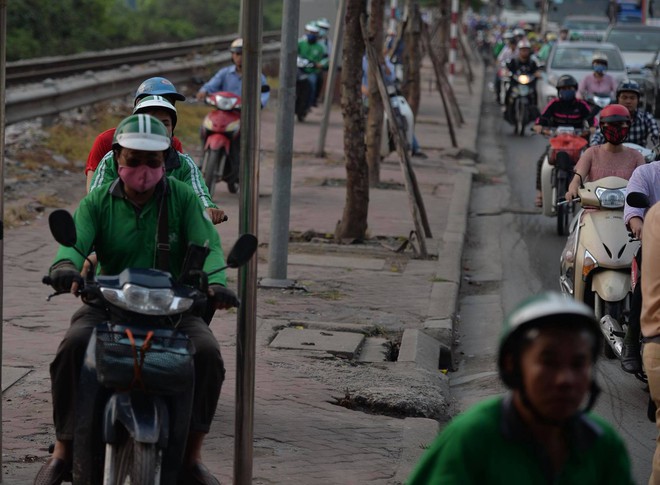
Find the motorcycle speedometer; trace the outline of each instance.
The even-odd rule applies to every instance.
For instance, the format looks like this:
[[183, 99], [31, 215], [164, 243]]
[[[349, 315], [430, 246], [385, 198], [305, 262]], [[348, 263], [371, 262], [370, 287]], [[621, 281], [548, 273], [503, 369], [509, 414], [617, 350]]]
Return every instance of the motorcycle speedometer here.
[[617, 189], [607, 189], [599, 186], [596, 190], [596, 195], [600, 202], [601, 207], [609, 209], [619, 209], [624, 207], [626, 194], [625, 189], [621, 188]]

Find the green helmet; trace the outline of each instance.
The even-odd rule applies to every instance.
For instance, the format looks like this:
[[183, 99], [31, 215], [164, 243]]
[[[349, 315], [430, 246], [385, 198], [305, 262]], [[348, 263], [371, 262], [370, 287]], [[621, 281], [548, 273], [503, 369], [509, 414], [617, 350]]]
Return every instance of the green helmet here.
[[172, 129], [176, 128], [177, 118], [177, 111], [172, 103], [162, 96], [158, 95], [150, 95], [140, 99], [133, 109], [133, 114], [137, 114], [152, 109], [163, 109], [169, 111], [172, 122]]
[[[593, 335], [594, 341], [592, 356], [595, 361], [602, 343], [603, 337], [593, 312], [588, 306], [565, 295], [555, 292], [545, 292], [526, 299], [510, 312], [505, 319], [500, 341], [498, 361], [498, 368], [501, 379], [509, 388], [515, 389], [521, 386], [520, 355], [524, 338], [530, 329], [551, 328], [569, 328], [577, 331], [586, 330]], [[514, 364], [513, 371], [505, 369], [505, 357], [513, 354]]]
[[113, 140], [113, 145], [117, 144], [122, 147], [136, 150], [151, 151], [163, 151], [170, 147], [170, 138], [167, 129], [163, 123], [154, 117], [144, 114], [134, 114], [126, 118], [120, 122], [116, 129]]

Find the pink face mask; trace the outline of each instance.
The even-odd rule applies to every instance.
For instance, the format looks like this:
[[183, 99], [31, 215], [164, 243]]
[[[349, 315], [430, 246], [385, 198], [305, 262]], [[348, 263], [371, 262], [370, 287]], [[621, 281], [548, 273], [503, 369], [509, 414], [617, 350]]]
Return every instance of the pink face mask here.
[[136, 167], [119, 166], [118, 171], [119, 176], [125, 185], [139, 193], [148, 191], [156, 185], [162, 178], [165, 172], [165, 167], [163, 166], [152, 168], [147, 165], [140, 165]]

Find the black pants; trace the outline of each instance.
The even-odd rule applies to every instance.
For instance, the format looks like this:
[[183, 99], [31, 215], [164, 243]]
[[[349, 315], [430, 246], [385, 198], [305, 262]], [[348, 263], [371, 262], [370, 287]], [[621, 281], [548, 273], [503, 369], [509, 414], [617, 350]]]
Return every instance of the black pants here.
[[[80, 373], [88, 342], [95, 327], [108, 319], [107, 312], [84, 304], [72, 317], [71, 325], [59, 346], [56, 356], [50, 367], [52, 387], [53, 414], [57, 440], [73, 440], [75, 426], [75, 411]], [[208, 326], [200, 317], [184, 316], [177, 328], [189, 337], [196, 350], [194, 358], [195, 376], [195, 386], [190, 430], [204, 433], [208, 433], [216, 408], [225, 374], [224, 366], [218, 343]]]

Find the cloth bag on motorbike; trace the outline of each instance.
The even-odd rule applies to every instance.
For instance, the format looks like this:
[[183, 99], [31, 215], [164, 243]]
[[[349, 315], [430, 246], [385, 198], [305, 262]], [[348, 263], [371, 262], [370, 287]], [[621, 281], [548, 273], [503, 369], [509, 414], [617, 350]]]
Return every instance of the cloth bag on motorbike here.
[[106, 387], [123, 390], [136, 389], [167, 395], [177, 393], [186, 389], [194, 372], [193, 362], [194, 346], [187, 336], [173, 329], [157, 329], [142, 333], [135, 329], [105, 324], [95, 328], [92, 338], [95, 343], [97, 380]]

